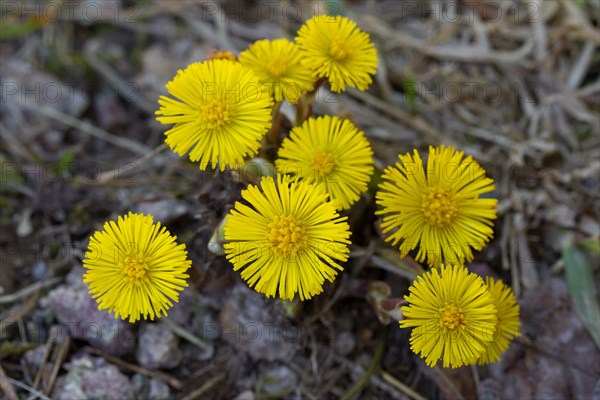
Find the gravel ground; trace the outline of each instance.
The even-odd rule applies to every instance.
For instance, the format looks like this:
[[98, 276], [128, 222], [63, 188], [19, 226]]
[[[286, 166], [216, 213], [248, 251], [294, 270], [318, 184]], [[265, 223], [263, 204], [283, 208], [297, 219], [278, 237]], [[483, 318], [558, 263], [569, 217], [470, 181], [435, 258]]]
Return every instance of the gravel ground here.
[[[347, 396], [364, 399], [480, 398], [598, 399], [600, 395], [600, 352], [592, 334], [598, 333], [598, 238], [600, 234], [600, 37], [598, 0], [569, 0], [319, 1], [99, 1], [77, 2], [3, 2], [0, 36], [0, 129], [1, 203], [0, 222], [0, 383], [2, 399], [195, 399], [323, 399]], [[483, 367], [453, 369], [429, 368], [409, 350], [408, 332], [382, 315], [368, 288], [376, 281], [385, 281], [391, 300], [405, 295], [415, 263], [411, 256], [401, 261], [393, 247], [385, 244], [374, 214], [374, 198], [369, 192], [347, 213], [353, 232], [352, 255], [342, 274], [317, 297], [301, 304], [270, 300], [248, 288], [224, 258], [207, 251], [209, 237], [245, 187], [233, 174], [205, 173], [165, 148], [163, 128], [154, 118], [158, 97], [178, 69], [205, 58], [212, 48], [223, 48], [237, 53], [259, 38], [293, 37], [302, 22], [319, 11], [338, 12], [353, 19], [372, 36], [380, 55], [380, 67], [370, 90], [333, 94], [325, 88], [318, 92], [313, 112], [350, 117], [371, 141], [378, 170], [395, 161], [398, 154], [439, 144], [453, 145], [478, 160], [496, 182], [499, 202], [494, 238], [469, 266], [475, 273], [500, 277], [513, 288], [521, 306], [522, 334], [499, 363]], [[90, 235], [107, 221], [130, 210], [153, 214], [188, 246], [192, 262], [190, 286], [166, 319], [128, 324], [98, 310], [81, 279], [81, 263]], [[292, 120], [294, 109], [284, 105], [281, 113]], [[284, 118], [281, 135], [286, 135], [291, 123]]]

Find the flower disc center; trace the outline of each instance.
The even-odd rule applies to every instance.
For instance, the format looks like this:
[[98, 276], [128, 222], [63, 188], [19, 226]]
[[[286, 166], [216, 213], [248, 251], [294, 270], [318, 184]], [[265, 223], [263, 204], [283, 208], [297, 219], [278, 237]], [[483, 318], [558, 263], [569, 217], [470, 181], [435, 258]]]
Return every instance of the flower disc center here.
[[146, 275], [146, 271], [148, 267], [143, 257], [138, 254], [134, 253], [125, 257], [123, 264], [123, 270], [124, 274], [130, 278], [130, 280], [140, 280]]
[[446, 306], [442, 309], [442, 313], [440, 317], [440, 324], [446, 328], [452, 330], [463, 327], [467, 324], [460, 308], [451, 304]]
[[327, 176], [334, 172], [336, 168], [335, 160], [333, 156], [330, 152], [318, 152], [313, 160], [313, 168], [318, 176]]
[[266, 66], [267, 71], [272, 77], [277, 78], [281, 76], [286, 72], [287, 68], [288, 67], [286, 62], [280, 58], [274, 58], [273, 60], [269, 62]]
[[329, 53], [331, 57], [338, 61], [343, 61], [347, 59], [350, 54], [350, 50], [346, 43], [338, 38], [335, 38], [331, 44], [330, 48]]
[[305, 229], [299, 221], [292, 216], [277, 216], [268, 226], [268, 237], [271, 247], [278, 256], [294, 256], [306, 245], [306, 236]]
[[445, 189], [430, 187], [425, 190], [422, 201], [422, 211], [428, 223], [440, 227], [444, 227], [450, 224], [454, 220], [458, 213], [458, 210], [455, 198], [456, 196], [449, 189]]
[[218, 99], [214, 99], [206, 105], [202, 110], [202, 122], [210, 129], [214, 129], [220, 127], [225, 123], [228, 122], [231, 116], [231, 109], [230, 105]]

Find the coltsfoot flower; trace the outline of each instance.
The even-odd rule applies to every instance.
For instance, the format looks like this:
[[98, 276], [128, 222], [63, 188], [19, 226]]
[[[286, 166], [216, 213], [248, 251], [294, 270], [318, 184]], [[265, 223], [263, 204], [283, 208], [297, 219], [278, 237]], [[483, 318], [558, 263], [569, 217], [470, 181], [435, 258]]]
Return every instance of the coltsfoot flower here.
[[158, 121], [163, 124], [176, 124], [165, 132], [166, 138], [165, 142], [173, 151], [182, 156], [189, 151], [190, 161], [200, 161], [200, 169], [205, 170], [218, 166], [221, 171], [228, 166], [235, 168], [243, 164], [245, 157], [255, 155], [259, 149], [261, 140], [271, 124], [271, 111], [273, 103], [267, 87], [261, 84], [254, 72], [239, 63], [220, 59], [199, 63], [195, 63], [180, 71], [166, 86], [169, 92], [175, 99], [162, 95], [159, 100], [160, 109], [156, 113]]
[[486, 284], [493, 300], [493, 303], [497, 310], [497, 315], [498, 319], [496, 329], [495, 338], [488, 346], [486, 350], [479, 359], [478, 364], [483, 365], [498, 362], [503, 354], [508, 348], [512, 340], [516, 337], [520, 336], [519, 329], [520, 324], [519, 319], [519, 314], [520, 308], [515, 296], [510, 287], [506, 285], [500, 280], [495, 280], [490, 277], [486, 277]]
[[228, 60], [233, 62], [237, 62], [238, 61], [238, 57], [233, 53], [227, 50], [221, 49], [212, 49], [206, 57], [205, 60]]
[[317, 118], [310, 118], [300, 126], [292, 129], [289, 138], [285, 138], [278, 153], [279, 158], [276, 162], [277, 170], [284, 174], [291, 174], [309, 182], [324, 183], [330, 195], [332, 200], [338, 209], [347, 209], [359, 199], [361, 193], [366, 192], [373, 170], [372, 150], [369, 143], [364, 134], [350, 120], [343, 120], [336, 116], [326, 116]]
[[328, 195], [324, 186], [312, 184], [306, 181], [290, 181], [288, 177], [278, 175], [276, 180], [271, 177], [264, 177], [258, 185], [251, 185], [240, 194], [246, 203], [237, 202], [227, 217], [224, 228], [226, 258], [233, 264], [235, 270], [242, 270], [241, 277], [257, 291], [269, 297], [278, 296], [283, 299], [292, 300], [297, 293], [301, 300], [309, 299], [322, 292], [324, 280], [333, 281], [338, 271], [344, 269], [339, 263], [348, 260], [350, 231], [345, 217], [340, 217], [332, 203], [328, 201]]
[[275, 101], [279, 102], [284, 99], [291, 104], [297, 103], [303, 92], [311, 91], [316, 80], [310, 71], [303, 67], [301, 63], [302, 53], [296, 44], [286, 39], [265, 40], [258, 40], [240, 54], [239, 62], [253, 70], [261, 82], [268, 87]]
[[377, 52], [367, 33], [361, 31], [355, 22], [345, 17], [324, 15], [317, 15], [310, 19], [299, 29], [296, 41], [304, 53], [302, 64], [313, 72], [317, 78], [328, 78], [333, 92], [340, 92], [345, 90], [346, 85], [365, 91], [372, 82], [372, 77], [375, 73], [378, 65]]
[[400, 321], [400, 327], [405, 328], [413, 327], [410, 338], [411, 349], [426, 361], [428, 366], [434, 367], [441, 358], [445, 367], [458, 367], [471, 363], [485, 352], [487, 347], [494, 339], [497, 320], [497, 311], [493, 304], [493, 299], [481, 277], [468, 271], [464, 266], [446, 266], [442, 265], [419, 276], [409, 289], [410, 294], [404, 297], [408, 304], [400, 308], [405, 319]]
[[123, 319], [128, 319], [132, 323], [143, 317], [152, 319], [167, 315], [167, 310], [178, 300], [179, 292], [188, 286], [185, 279], [190, 276], [185, 273], [191, 265], [184, 244], [177, 244], [175, 239], [159, 222], [154, 225], [152, 216], [148, 215], [130, 213], [125, 216], [120, 216], [117, 221], [105, 222], [103, 230], [95, 232], [90, 241], [83, 264], [86, 271], [82, 280], [89, 285], [89, 292], [98, 303], [100, 310], [105, 309]]
[[376, 198], [377, 204], [383, 208], [375, 213], [383, 216], [382, 232], [390, 235], [385, 239], [395, 246], [400, 243], [399, 249], [402, 258], [418, 246], [417, 261], [422, 262], [426, 260], [430, 266], [436, 266], [443, 262], [461, 264], [474, 258], [471, 248], [481, 250], [493, 235], [493, 221], [496, 217], [497, 199], [479, 197], [496, 189], [493, 180], [485, 176], [485, 170], [470, 156], [464, 158], [464, 153], [456, 151], [453, 147], [430, 147], [426, 173], [423, 167], [423, 163], [417, 150], [412, 154], [399, 155], [400, 162], [388, 167], [384, 172]]

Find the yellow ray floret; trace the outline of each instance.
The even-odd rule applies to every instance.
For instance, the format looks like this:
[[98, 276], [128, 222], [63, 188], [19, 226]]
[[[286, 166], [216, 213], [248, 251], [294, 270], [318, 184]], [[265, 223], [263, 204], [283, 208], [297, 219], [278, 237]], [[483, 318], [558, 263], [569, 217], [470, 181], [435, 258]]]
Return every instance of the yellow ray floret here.
[[205, 170], [218, 166], [222, 171], [228, 166], [235, 168], [243, 164], [244, 158], [254, 156], [259, 149], [261, 140], [271, 124], [271, 110], [273, 103], [267, 87], [261, 84], [253, 72], [239, 63], [221, 59], [217, 59], [199, 63], [190, 64], [185, 70], [180, 70], [173, 80], [166, 85], [167, 90], [175, 99], [162, 95], [159, 100], [160, 109], [156, 111], [158, 122], [165, 124], [175, 124], [172, 128], [165, 132], [166, 138], [165, 142], [173, 151], [182, 156], [189, 151], [190, 160], [200, 162], [200, 169]]
[[153, 216], [130, 213], [124, 217], [120, 216], [117, 221], [105, 222], [103, 230], [95, 232], [91, 239], [82, 264], [86, 270], [83, 281], [89, 284], [89, 292], [98, 302], [100, 310], [105, 309], [123, 319], [128, 319], [132, 323], [143, 317], [153, 319], [167, 314], [167, 310], [178, 300], [179, 292], [188, 286], [185, 279], [189, 277], [186, 273], [192, 262], [187, 258], [186, 245], [176, 243], [176, 237], [170, 235], [166, 228], [161, 226], [160, 222], [153, 224]]
[[299, 29], [296, 41], [304, 53], [303, 58], [303, 65], [312, 71], [319, 78], [328, 78], [333, 92], [340, 92], [345, 90], [346, 85], [365, 91], [372, 82], [372, 77], [375, 73], [378, 65], [377, 52], [367, 33], [360, 31], [355, 22], [345, 17], [338, 16], [318, 15], [310, 19]]
[[402, 258], [418, 246], [417, 261], [422, 262], [426, 260], [431, 267], [443, 262], [462, 264], [473, 259], [472, 248], [480, 251], [493, 235], [493, 221], [496, 217], [497, 199], [479, 197], [496, 189], [493, 180], [485, 176], [485, 170], [470, 156], [465, 158], [463, 152], [458, 152], [454, 148], [441, 146], [436, 148], [430, 147], [426, 173], [419, 154], [416, 150], [411, 154], [399, 155], [400, 162], [388, 167], [384, 172], [376, 198], [377, 204], [383, 208], [375, 213], [383, 216], [382, 229], [384, 234], [389, 234], [386, 240], [395, 246], [400, 242], [400, 251]]
[[240, 63], [253, 70], [261, 82], [268, 87], [273, 97], [278, 103], [284, 99], [293, 104], [297, 103], [302, 93], [312, 90], [315, 80], [314, 75], [301, 65], [302, 54], [297, 45], [286, 39], [265, 40], [255, 42], [240, 54]]
[[519, 318], [520, 309], [515, 296], [511, 289], [501, 281], [486, 277], [486, 284], [491, 295], [497, 311], [498, 320], [494, 339], [488, 346], [486, 350], [479, 358], [478, 363], [482, 365], [500, 361], [501, 356], [508, 348], [512, 340], [516, 337], [520, 336], [519, 329], [520, 325]]
[[279, 159], [275, 161], [277, 169], [280, 173], [294, 175], [310, 182], [323, 183], [338, 209], [347, 209], [359, 199], [361, 193], [366, 192], [373, 170], [372, 150], [369, 143], [363, 133], [350, 120], [343, 120], [336, 116], [326, 116], [317, 118], [310, 118], [300, 126], [293, 129], [289, 137], [284, 140], [278, 153]]
[[400, 327], [405, 328], [413, 327], [410, 338], [411, 349], [423, 358], [429, 367], [434, 367], [441, 358], [443, 366], [456, 368], [470, 363], [484, 352], [494, 337], [497, 319], [497, 312], [490, 294], [482, 279], [461, 266], [443, 266], [435, 268], [419, 276], [409, 289], [410, 294], [404, 297], [408, 304], [401, 308], [404, 319], [400, 321]]
[[328, 202], [328, 196], [324, 186], [311, 184], [305, 181], [290, 181], [289, 177], [278, 176], [276, 180], [271, 177], [264, 178], [258, 186], [251, 185], [241, 194], [245, 202], [237, 202], [227, 217], [224, 229], [225, 238], [227, 242], [224, 246], [227, 259], [233, 264], [235, 270], [242, 270], [241, 277], [257, 291], [269, 297], [278, 296], [283, 299], [292, 300], [297, 292], [301, 300], [309, 299], [322, 292], [324, 280], [333, 281], [338, 271], [343, 269], [339, 262], [347, 261], [350, 231], [345, 217], [340, 217], [332, 203]]

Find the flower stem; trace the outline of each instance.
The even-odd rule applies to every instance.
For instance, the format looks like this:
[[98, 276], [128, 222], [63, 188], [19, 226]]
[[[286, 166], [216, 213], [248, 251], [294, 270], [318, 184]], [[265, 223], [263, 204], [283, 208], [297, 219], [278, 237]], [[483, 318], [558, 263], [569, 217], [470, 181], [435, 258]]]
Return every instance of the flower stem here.
[[278, 145], [279, 137], [279, 132], [281, 124], [281, 116], [279, 112], [282, 102], [276, 102], [272, 109], [272, 123], [270, 128], [266, 135], [262, 138], [261, 146], [258, 152], [257, 157], [270, 161], [273, 161], [272, 157], [269, 155], [272, 154], [272, 149], [277, 149]]
[[296, 109], [296, 113], [295, 126], [299, 126], [307, 119], [312, 115], [313, 106], [317, 91], [322, 85], [326, 82], [327, 78], [320, 78], [315, 84], [314, 89], [310, 91], [303, 94], [299, 100]]
[[375, 354], [363, 376], [359, 380], [342, 398], [342, 400], [349, 400], [361, 391], [375, 372], [380, 363], [384, 353], [386, 341], [387, 331], [387, 327], [381, 329], [379, 335], [378, 342]]
[[274, 104], [272, 111], [272, 124], [270, 129], [267, 135], [267, 143], [276, 147], [278, 143], [279, 137], [279, 130], [281, 123], [281, 116], [279, 112], [281, 107], [282, 103], [281, 101]]

